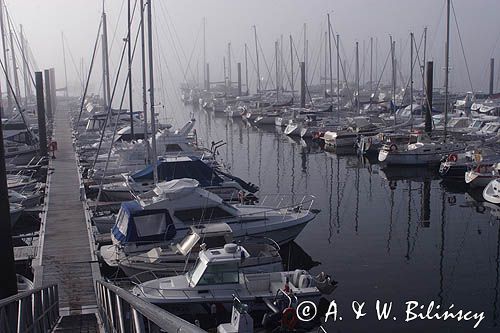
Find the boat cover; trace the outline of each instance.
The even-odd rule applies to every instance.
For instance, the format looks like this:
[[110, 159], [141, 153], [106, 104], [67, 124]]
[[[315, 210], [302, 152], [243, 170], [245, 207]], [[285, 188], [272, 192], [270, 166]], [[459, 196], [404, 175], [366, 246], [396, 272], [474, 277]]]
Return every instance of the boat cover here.
[[138, 202], [134, 201], [122, 202], [116, 222], [112, 229], [112, 235], [115, 241], [123, 244], [131, 242], [154, 242], [167, 241], [176, 236], [176, 230], [168, 211], [164, 209], [144, 210]]
[[[192, 157], [184, 157], [182, 158], [178, 158], [159, 161], [157, 166], [158, 174], [158, 179], [162, 181], [170, 181], [175, 179], [188, 178], [197, 180], [202, 187], [211, 186], [219, 186], [224, 180], [216, 174], [212, 168], [198, 158]], [[142, 180], [153, 180], [153, 166], [151, 165], [135, 173], [131, 177], [138, 182]]]

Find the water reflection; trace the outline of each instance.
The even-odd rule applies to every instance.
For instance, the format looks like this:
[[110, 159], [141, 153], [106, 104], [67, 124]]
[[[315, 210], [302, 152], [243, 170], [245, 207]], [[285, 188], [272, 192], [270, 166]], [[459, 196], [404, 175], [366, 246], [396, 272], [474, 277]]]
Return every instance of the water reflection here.
[[[351, 148], [326, 153], [318, 142], [288, 138], [272, 126], [257, 128], [237, 119], [216, 118], [210, 112], [198, 111], [196, 115], [199, 125], [197, 129], [199, 137], [208, 142], [224, 139], [229, 144], [220, 151], [220, 157], [229, 163], [234, 174], [261, 187], [261, 194], [278, 193], [291, 194], [294, 201], [309, 193], [316, 197], [314, 207], [321, 210], [316, 219], [307, 226], [290, 249], [282, 249], [282, 255], [288, 266], [310, 269], [314, 275], [323, 270], [340, 282], [334, 295], [337, 302], [345, 308], [355, 299], [373, 302], [377, 299], [384, 299], [399, 304], [411, 299], [426, 302], [431, 300], [460, 307], [488, 312], [485, 322], [480, 325], [487, 329], [499, 324], [500, 233], [499, 208], [483, 202], [481, 193], [470, 191], [462, 184], [441, 181], [434, 170], [426, 168], [381, 168], [376, 162], [376, 158], [358, 157]], [[348, 332], [373, 330], [378, 331], [422, 331], [422, 326], [413, 327], [400, 322], [380, 323], [372, 317], [364, 321], [347, 318], [331, 327], [332, 331]], [[431, 331], [469, 331], [469, 326], [456, 323], [428, 321], [425, 327]]]

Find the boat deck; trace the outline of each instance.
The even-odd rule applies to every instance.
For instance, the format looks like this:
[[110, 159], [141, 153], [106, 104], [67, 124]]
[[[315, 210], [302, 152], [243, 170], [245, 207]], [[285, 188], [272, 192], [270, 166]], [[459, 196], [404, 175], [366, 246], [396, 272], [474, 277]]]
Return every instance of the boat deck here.
[[58, 144], [56, 158], [51, 161], [50, 167], [54, 170], [51, 176], [48, 199], [48, 207], [42, 242], [40, 250], [40, 265], [39, 272], [35, 276], [35, 285], [40, 286], [56, 283], [59, 287], [60, 310], [64, 313], [82, 313], [95, 312], [96, 306], [91, 249], [85, 215], [79, 192], [80, 186], [75, 153], [72, 143], [72, 136], [70, 122], [70, 116], [67, 110], [60, 109], [54, 116], [54, 137]]

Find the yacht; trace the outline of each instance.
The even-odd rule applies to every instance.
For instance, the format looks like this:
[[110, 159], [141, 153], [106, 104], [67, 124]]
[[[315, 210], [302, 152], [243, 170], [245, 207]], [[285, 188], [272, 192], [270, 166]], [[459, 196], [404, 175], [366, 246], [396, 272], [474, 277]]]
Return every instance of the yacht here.
[[[176, 275], [184, 273], [193, 267], [198, 256], [198, 252], [204, 248], [211, 248], [220, 247], [233, 241], [232, 229], [226, 223], [213, 223], [211, 224], [203, 224], [191, 226], [189, 232], [179, 243], [171, 244], [166, 248], [158, 247], [154, 248], [148, 252], [126, 257], [119, 260], [118, 265], [127, 276], [132, 277], [142, 282], [156, 278]], [[246, 272], [266, 272], [279, 271], [283, 269], [282, 261], [279, 252], [279, 246], [270, 239], [258, 238], [245, 239], [242, 243], [241, 243], [250, 254], [250, 258], [242, 263], [240, 267]]]
[[481, 162], [483, 163], [478, 163], [478, 165], [465, 173], [465, 182], [472, 188], [483, 188], [487, 186], [491, 181], [496, 179], [500, 177], [500, 162], [495, 163], [493, 164], [489, 163], [485, 163]]
[[316, 285], [316, 281], [308, 272], [303, 270], [254, 273], [243, 273], [240, 265], [251, 257], [250, 253], [242, 246], [234, 244], [227, 244], [223, 247], [204, 250], [199, 252], [198, 259], [195, 267], [182, 275], [158, 279], [139, 284], [131, 290], [134, 295], [151, 303], [160, 305], [175, 313], [185, 306], [189, 306], [191, 311], [195, 312], [199, 311], [204, 312], [203, 305], [207, 303], [221, 303], [226, 306], [231, 306], [234, 295], [244, 302], [256, 305], [266, 300], [271, 300], [285, 288], [299, 300], [313, 300], [319, 298], [322, 293]]
[[378, 160], [387, 164], [388, 165], [426, 165], [439, 164], [444, 156], [442, 155], [456, 154], [462, 152], [466, 149], [466, 144], [459, 142], [445, 142], [445, 143], [433, 141], [421, 134], [417, 134], [417, 139], [415, 143], [410, 143], [406, 145], [397, 145], [393, 143], [389, 145], [384, 145], [379, 153]]
[[188, 233], [192, 224], [227, 223], [233, 231], [233, 237], [237, 240], [247, 236], [263, 236], [273, 239], [276, 243], [281, 244], [294, 240], [306, 225], [313, 220], [317, 212], [311, 209], [313, 202], [313, 197], [304, 197], [301, 202], [282, 207], [281, 202], [275, 207], [261, 203], [252, 205], [240, 204], [229, 204], [216, 195], [200, 187], [198, 181], [191, 179], [179, 179], [166, 182], [158, 183], [154, 190], [140, 195], [136, 200], [122, 203], [117, 215], [92, 219], [95, 225], [101, 224], [101, 229], [106, 228], [111, 231], [112, 245], [101, 247], [101, 256], [109, 261], [113, 261], [123, 253], [128, 255], [147, 251], [155, 247], [169, 244], [176, 239], [181, 239]]

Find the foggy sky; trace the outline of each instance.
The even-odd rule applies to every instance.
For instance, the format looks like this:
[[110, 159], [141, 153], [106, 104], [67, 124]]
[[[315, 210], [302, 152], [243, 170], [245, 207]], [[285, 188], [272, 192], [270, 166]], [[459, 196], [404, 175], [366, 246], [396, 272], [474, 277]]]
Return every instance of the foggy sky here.
[[[369, 54], [368, 49], [370, 36], [374, 38], [377, 46], [378, 75], [389, 50], [389, 35], [393, 36], [403, 75], [408, 77], [409, 57], [409, 33], [414, 32], [418, 44], [424, 27], [428, 27], [427, 58], [435, 61], [435, 86], [441, 86], [444, 61], [445, 14], [445, 0], [252, 0], [154, 0], [153, 10], [155, 29], [156, 70], [162, 72], [156, 79], [159, 85], [163, 84], [165, 99], [177, 98], [177, 85], [182, 81], [187, 62], [191, 57], [191, 74], [201, 79], [202, 48], [201, 21], [206, 16], [207, 60], [211, 65], [211, 80], [222, 80], [222, 57], [227, 55], [227, 42], [232, 43], [233, 82], [236, 76], [236, 62], [244, 62], [244, 43], [248, 44], [250, 56], [255, 63], [255, 50], [252, 26], [256, 24], [258, 36], [269, 67], [273, 62], [275, 41], [284, 38], [284, 53], [289, 57], [288, 35], [293, 36], [299, 58], [303, 52], [303, 24], [307, 23], [307, 37], [309, 43], [310, 75], [316, 65], [316, 77], [319, 70], [318, 60], [323, 63], [324, 56], [320, 56], [320, 39], [327, 30], [326, 13], [330, 13], [334, 31], [341, 36], [342, 57], [352, 69], [355, 41], [360, 42], [360, 54], [365, 43], [364, 61], [361, 53], [361, 65], [365, 64], [364, 78], [368, 79]], [[76, 68], [80, 67], [82, 57], [88, 68], [101, 14], [101, 0], [5, 0], [16, 25], [23, 24], [26, 36], [40, 68], [56, 67], [57, 85], [64, 85], [61, 37], [62, 30], [67, 38], [67, 70], [71, 87], [79, 88]], [[454, 6], [474, 89], [487, 91], [489, 72], [489, 58], [497, 57], [497, 70], [500, 66], [500, 19], [500, 0], [453, 0]], [[105, 4], [108, 17], [108, 36], [112, 45], [111, 58], [112, 73], [115, 73], [126, 29], [126, 1], [107, 0]], [[455, 22], [452, 18], [451, 27], [451, 70], [450, 85], [453, 90], [471, 90]], [[140, 64], [139, 53], [134, 60], [134, 94], [140, 90], [138, 68]], [[253, 66], [249, 66], [250, 88], [254, 90], [256, 81]], [[100, 83], [100, 72], [95, 72], [92, 89], [98, 90]], [[261, 58], [261, 75], [266, 75], [267, 71]], [[100, 52], [95, 70], [100, 70]], [[498, 86], [498, 70], [494, 80]]]

